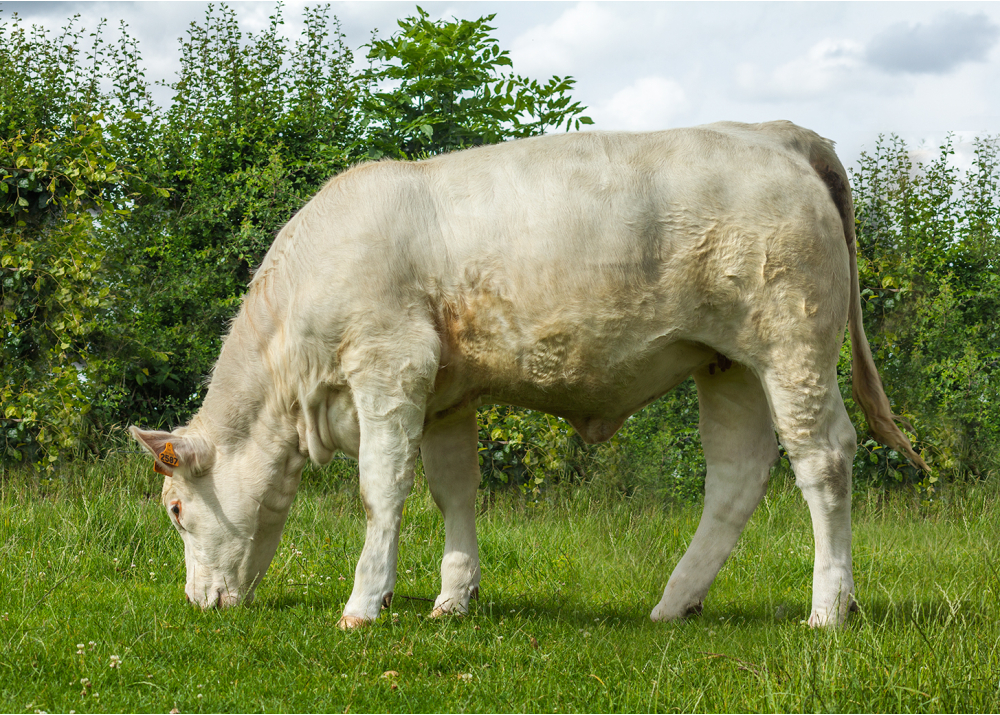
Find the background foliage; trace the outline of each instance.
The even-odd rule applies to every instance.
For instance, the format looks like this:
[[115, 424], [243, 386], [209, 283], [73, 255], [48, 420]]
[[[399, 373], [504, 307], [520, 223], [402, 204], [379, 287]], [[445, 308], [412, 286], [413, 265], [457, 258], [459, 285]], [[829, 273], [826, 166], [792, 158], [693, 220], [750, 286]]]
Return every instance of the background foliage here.
[[[0, 448], [3, 462], [47, 466], [86, 450], [101, 453], [117, 428], [130, 422], [173, 427], [186, 421], [202, 401], [205, 381], [246, 284], [277, 231], [330, 176], [358, 161], [380, 157], [412, 158], [590, 124], [567, 76], [537, 80], [516, 74], [509, 55], [492, 35], [491, 19], [434, 21], [419, 7], [387, 38], [372, 37], [361, 71], [329, 8], [305, 9], [299, 38], [282, 37], [283, 9], [279, 3], [264, 31], [244, 34], [231, 7], [213, 5], [180, 43], [180, 65], [168, 107], [155, 105], [142, 71], [140, 48], [123, 25], [110, 43], [103, 24], [88, 35], [71, 20], [59, 34], [23, 26], [16, 14], [0, 22], [0, 54], [9, 59], [0, 78], [0, 283], [2, 290]], [[998, 336], [1000, 203], [997, 138], [977, 138], [970, 168], [958, 170], [950, 139], [932, 161], [917, 165], [904, 141], [885, 137], [853, 168], [866, 329], [895, 410], [907, 420], [937, 476], [919, 475], [896, 454], [863, 437], [854, 467], [858, 485], [918, 482], [929, 492], [934, 478], [978, 479], [1000, 470], [1000, 421]], [[481, 410], [481, 457], [487, 489], [516, 487], [536, 499], [553, 482], [602, 479], [624, 494], [641, 489], [681, 500], [700, 494], [705, 469], [697, 432], [697, 395], [690, 381], [630, 419], [609, 444], [587, 448], [562, 420], [522, 410], [493, 406]], [[848, 349], [845, 344], [841, 383], [856, 424], [864, 423], [850, 401]]]

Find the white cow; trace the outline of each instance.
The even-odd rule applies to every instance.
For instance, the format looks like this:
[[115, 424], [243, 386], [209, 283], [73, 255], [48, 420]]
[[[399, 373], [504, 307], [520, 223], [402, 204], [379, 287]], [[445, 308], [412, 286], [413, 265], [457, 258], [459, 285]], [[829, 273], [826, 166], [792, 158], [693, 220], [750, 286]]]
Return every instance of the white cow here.
[[432, 614], [465, 612], [481, 581], [474, 511], [478, 485], [476, 406], [497, 401], [548, 412], [566, 418], [587, 442], [607, 441], [628, 417], [693, 374], [699, 393], [701, 435], [708, 468], [702, 521], [651, 615], [654, 620], [676, 619], [696, 611], [764, 492], [780, 438], [812, 515], [815, 543], [811, 625], [839, 625], [853, 604], [850, 505], [856, 434], [842, 402], [835, 371], [846, 322], [852, 336], [854, 394], [877, 438], [927, 468], [895, 425], [863, 331], [856, 262], [853, 206], [846, 175], [828, 140], [786, 121], [754, 125], [727, 123], [651, 133], [582, 133], [527, 139], [410, 162], [377, 162], [356, 167], [331, 180], [280, 232], [255, 276], [218, 359], [204, 404], [188, 426], [168, 433], [130, 429], [166, 476], [161, 497], [185, 545], [187, 598], [205, 608], [249, 601], [272, 560], [307, 457], [323, 465], [339, 450], [358, 459], [367, 534], [340, 626], [353, 627], [374, 620], [393, 593], [402, 507], [412, 487], [418, 450], [446, 528], [441, 587]]

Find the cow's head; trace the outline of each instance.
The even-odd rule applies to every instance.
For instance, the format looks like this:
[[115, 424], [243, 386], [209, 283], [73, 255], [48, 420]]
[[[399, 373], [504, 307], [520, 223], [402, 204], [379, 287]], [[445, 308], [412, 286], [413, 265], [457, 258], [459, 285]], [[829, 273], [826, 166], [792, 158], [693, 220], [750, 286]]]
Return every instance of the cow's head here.
[[154, 458], [154, 469], [165, 476], [161, 497], [169, 519], [184, 541], [186, 570], [186, 594], [189, 600], [204, 608], [234, 605], [242, 600], [249, 601], [273, 558], [297, 487], [305, 459], [297, 449], [283, 449], [277, 445], [265, 450], [252, 439], [243, 441], [238, 448], [223, 448], [194, 428], [180, 428], [172, 432], [145, 431], [133, 426], [130, 433]]

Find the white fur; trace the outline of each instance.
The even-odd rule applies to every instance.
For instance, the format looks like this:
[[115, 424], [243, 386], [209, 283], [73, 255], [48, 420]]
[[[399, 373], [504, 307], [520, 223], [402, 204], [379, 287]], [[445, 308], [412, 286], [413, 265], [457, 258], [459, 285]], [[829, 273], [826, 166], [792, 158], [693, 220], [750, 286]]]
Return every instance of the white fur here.
[[543, 410], [566, 418], [588, 442], [608, 439], [627, 417], [694, 373], [702, 412], [701, 427], [708, 467], [704, 516], [688, 551], [670, 578], [653, 619], [677, 618], [698, 608], [763, 493], [776, 452], [774, 430], [788, 450], [813, 517], [817, 551], [812, 624], [836, 624], [845, 618], [853, 588], [850, 559], [850, 467], [855, 438], [836, 384], [836, 366], [852, 289], [850, 249], [830, 190], [811, 165], [822, 155], [839, 167], [827, 141], [786, 121], [762, 125], [723, 124], [646, 134], [587, 133], [522, 140], [411, 163], [383, 162], [359, 166], [330, 181], [281, 231], [253, 281], [220, 357], [204, 405], [186, 432], [173, 436], [211, 467], [198, 474], [191, 456], [164, 485], [164, 504], [179, 498], [189, 516], [185, 537], [189, 596], [205, 607], [251, 595], [274, 553], [306, 454], [322, 464], [340, 449], [359, 458], [367, 534], [342, 624], [348, 627], [374, 619], [394, 588], [401, 509], [412, 484], [415, 459], [421, 449], [430, 489], [446, 520], [446, 543], [435, 613], [464, 612], [481, 579], [473, 513], [478, 483], [474, 408], [488, 400]]

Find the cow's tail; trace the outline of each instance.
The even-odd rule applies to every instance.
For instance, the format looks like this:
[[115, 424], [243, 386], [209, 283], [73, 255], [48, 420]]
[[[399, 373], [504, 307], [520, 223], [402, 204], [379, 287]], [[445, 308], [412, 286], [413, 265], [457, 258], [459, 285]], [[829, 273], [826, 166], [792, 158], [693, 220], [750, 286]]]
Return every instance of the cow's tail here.
[[818, 141], [811, 142], [810, 162], [828, 188], [841, 217], [849, 255], [851, 284], [848, 323], [852, 353], [852, 396], [864, 413], [872, 435], [881, 443], [905, 455], [915, 467], [930, 472], [929, 467], [914, 450], [910, 441], [896, 424], [897, 416], [893, 414], [872, 356], [863, 325], [858, 271], [854, 208], [850, 188], [845, 170], [833, 150], [832, 142], [817, 137]]

